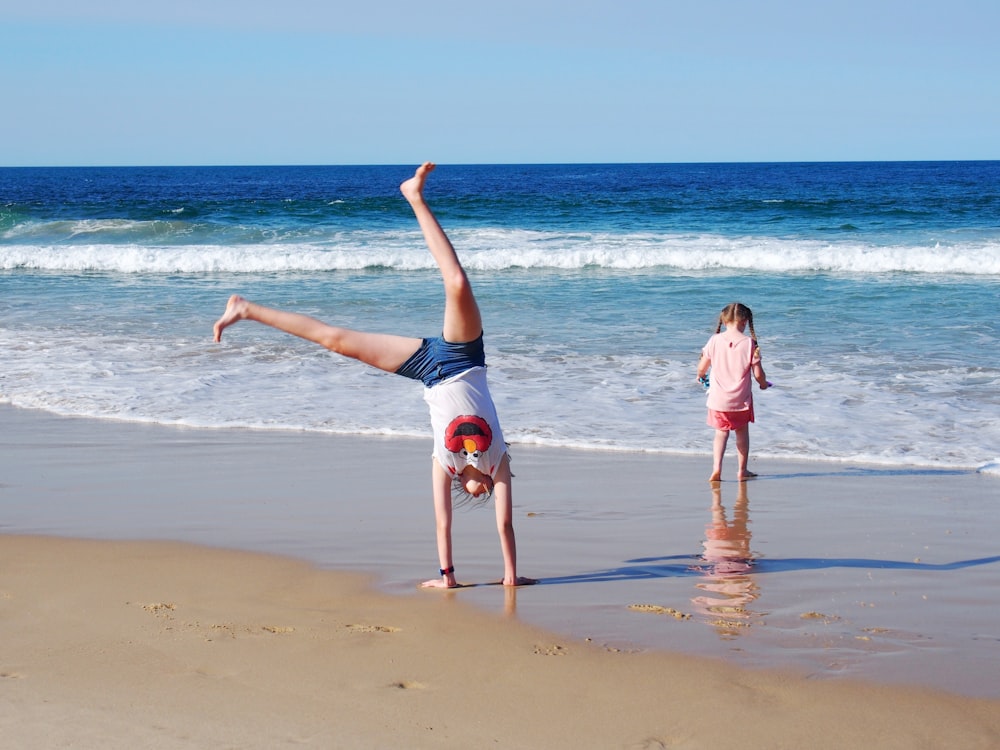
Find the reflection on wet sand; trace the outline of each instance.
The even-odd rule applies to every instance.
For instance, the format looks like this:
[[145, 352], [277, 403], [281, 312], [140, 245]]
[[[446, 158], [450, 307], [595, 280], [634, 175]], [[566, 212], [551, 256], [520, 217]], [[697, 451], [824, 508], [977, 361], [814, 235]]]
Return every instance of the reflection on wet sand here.
[[696, 566], [702, 577], [695, 585], [703, 593], [691, 599], [696, 611], [725, 638], [732, 638], [751, 626], [753, 619], [760, 615], [749, 610], [749, 606], [759, 595], [759, 588], [753, 576], [754, 559], [750, 546], [749, 516], [747, 482], [740, 482], [732, 509], [732, 519], [728, 519], [722, 500], [722, 488], [718, 482], [712, 486], [711, 519], [706, 527], [703, 545], [702, 563]]

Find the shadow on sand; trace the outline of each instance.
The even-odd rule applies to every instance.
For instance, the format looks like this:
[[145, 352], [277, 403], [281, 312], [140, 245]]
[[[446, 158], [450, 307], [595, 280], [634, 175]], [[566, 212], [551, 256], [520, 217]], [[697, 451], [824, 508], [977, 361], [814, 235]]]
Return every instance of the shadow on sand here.
[[[621, 566], [564, 576], [540, 579], [537, 585], [548, 585], [624, 581], [703, 576], [702, 557], [695, 555], [677, 555], [666, 557], [637, 558], [625, 561]], [[762, 574], [833, 568], [888, 569], [939, 572], [944, 572], [985, 565], [1000, 563], [1000, 555], [940, 564], [860, 558], [797, 558], [755, 559], [747, 572]], [[670, 563], [675, 560], [684, 562]]]

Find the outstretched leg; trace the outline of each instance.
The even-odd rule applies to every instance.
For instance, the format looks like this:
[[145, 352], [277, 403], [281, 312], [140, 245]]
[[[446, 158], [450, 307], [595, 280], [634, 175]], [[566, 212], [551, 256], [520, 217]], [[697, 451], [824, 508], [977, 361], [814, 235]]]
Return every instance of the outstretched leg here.
[[400, 189], [403, 195], [411, 205], [428, 247], [441, 272], [446, 296], [443, 332], [444, 340], [454, 343], [463, 343], [475, 340], [482, 332], [482, 317], [468, 278], [449, 239], [424, 199], [423, 190], [428, 175], [436, 166], [430, 162], [426, 162], [416, 169], [414, 176], [401, 184]]
[[308, 316], [267, 307], [249, 301], [237, 295], [231, 295], [223, 316], [214, 324], [214, 337], [216, 342], [220, 341], [224, 330], [239, 321], [246, 320], [258, 322], [318, 344], [341, 355], [358, 360], [387, 372], [394, 372], [420, 347], [421, 339], [384, 334], [362, 332], [330, 325]]

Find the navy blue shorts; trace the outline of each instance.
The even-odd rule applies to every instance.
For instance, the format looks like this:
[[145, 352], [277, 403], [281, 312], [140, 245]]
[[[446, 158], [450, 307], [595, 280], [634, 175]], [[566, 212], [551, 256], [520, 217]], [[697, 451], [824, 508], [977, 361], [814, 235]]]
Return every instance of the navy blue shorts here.
[[422, 381], [425, 386], [429, 388], [447, 379], [477, 366], [486, 366], [482, 332], [476, 340], [463, 343], [453, 343], [445, 341], [442, 337], [424, 338], [420, 347], [407, 361], [396, 370], [396, 374], [409, 378]]

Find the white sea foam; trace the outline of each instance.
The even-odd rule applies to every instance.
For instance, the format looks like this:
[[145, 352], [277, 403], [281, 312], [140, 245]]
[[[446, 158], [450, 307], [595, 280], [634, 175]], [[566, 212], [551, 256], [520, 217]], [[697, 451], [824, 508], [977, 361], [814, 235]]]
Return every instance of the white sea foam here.
[[[898, 273], [1000, 276], [1000, 242], [992, 240], [926, 245], [876, 245], [848, 240], [830, 241], [703, 235], [693, 236], [648, 234], [561, 234], [516, 230], [457, 230], [450, 233], [469, 270], [494, 271], [516, 268], [574, 270], [592, 268], [623, 270], [671, 269], [681, 273], [743, 270], [747, 272], [873, 274]], [[306, 272], [384, 268], [411, 270], [434, 268], [417, 233], [344, 232], [306, 241], [211, 245], [176, 245], [93, 243], [0, 245], [0, 270], [95, 271], [123, 273]], [[73, 229], [76, 238], [95, 230], [84, 226]], [[128, 231], [123, 225], [115, 231]]]
[[[0, 346], [5, 352], [5, 368], [0, 380], [0, 400], [20, 407], [39, 408], [63, 414], [215, 428], [289, 429], [348, 434], [428, 436], [428, 422], [419, 384], [359, 365], [289, 337], [271, 336], [259, 328], [234, 332], [223, 345], [210, 344], [206, 320], [204, 336], [163, 338], [154, 330], [142, 336], [54, 329], [35, 335], [0, 327]], [[997, 462], [986, 463], [982, 447], [1000, 444], [1000, 423], [977, 416], [996, 412], [994, 393], [1000, 388], [1000, 371], [980, 382], [969, 383], [966, 367], [906, 373], [906, 384], [893, 377], [875, 378], [849, 362], [834, 367], [809, 362], [785, 364], [774, 377], [780, 385], [756, 396], [758, 421], [753, 429], [754, 455], [862, 462], [892, 466], [928, 466], [1000, 473]], [[705, 425], [705, 393], [693, 380], [691, 360], [629, 353], [597, 357], [542, 348], [520, 353], [490, 351], [490, 377], [508, 441], [611, 451], [710, 454], [712, 433]], [[876, 360], [870, 363], [877, 371], [889, 366]]]

